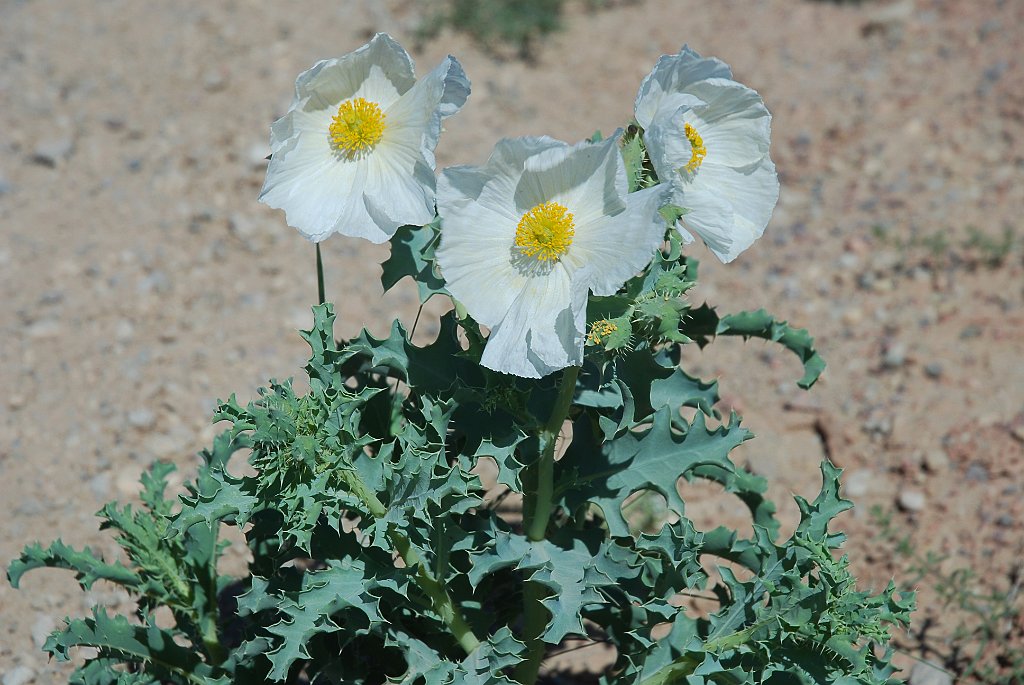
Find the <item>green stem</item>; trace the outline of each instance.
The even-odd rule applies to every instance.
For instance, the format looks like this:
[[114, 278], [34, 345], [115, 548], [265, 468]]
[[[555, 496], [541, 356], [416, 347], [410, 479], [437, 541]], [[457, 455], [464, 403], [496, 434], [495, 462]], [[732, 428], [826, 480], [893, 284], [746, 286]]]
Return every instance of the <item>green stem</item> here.
[[[462, 616], [441, 582], [434, 578], [426, 564], [413, 547], [405, 535], [389, 527], [387, 535], [409, 569], [416, 569], [415, 579], [417, 584], [430, 600], [434, 610], [440, 617], [467, 654], [471, 654], [479, 646], [480, 642]], [[377, 520], [386, 517], [387, 509], [373, 491], [369, 489], [354, 470], [344, 470], [339, 472], [352, 493], [365, 504], [370, 514]]]
[[320, 244], [316, 242], [316, 262], [318, 286], [318, 301], [321, 306], [326, 302], [324, 281], [323, 268], [321, 253]]
[[[579, 367], [572, 366], [563, 372], [556, 401], [549, 418], [539, 436], [540, 455], [536, 463], [533, 491], [528, 494], [524, 509], [524, 528], [529, 540], [535, 542], [544, 541], [554, 504], [554, 455], [557, 439], [571, 406], [575, 391]], [[542, 604], [547, 592], [544, 586], [536, 582], [526, 581], [523, 592], [524, 610], [524, 628], [523, 637], [527, 647], [526, 657], [515, 669], [515, 679], [523, 685], [533, 685], [536, 681], [546, 648], [542, 638], [550, 613]]]
[[532, 541], [545, 540], [547, 528], [553, 508], [553, 495], [554, 453], [558, 435], [568, 414], [574, 394], [579, 368], [574, 366], [565, 369], [559, 388], [559, 393], [551, 414], [539, 437], [540, 454], [536, 467], [535, 491], [530, 494], [524, 523], [528, 538]]

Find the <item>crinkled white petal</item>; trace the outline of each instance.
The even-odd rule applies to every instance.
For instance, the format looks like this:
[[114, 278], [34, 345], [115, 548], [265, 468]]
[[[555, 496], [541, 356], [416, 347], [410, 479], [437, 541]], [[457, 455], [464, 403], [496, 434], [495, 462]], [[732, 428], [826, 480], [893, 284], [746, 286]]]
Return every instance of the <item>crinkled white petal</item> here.
[[557, 266], [547, 277], [529, 279], [517, 296], [504, 319], [492, 328], [481, 361], [482, 365], [493, 370], [523, 377], [538, 378], [571, 365], [577, 365], [582, 362], [587, 292], [586, 285], [575, 282], [564, 269]]
[[[467, 98], [470, 86], [459, 63], [450, 57], [418, 83], [414, 80], [411, 58], [395, 41], [385, 34], [378, 34], [369, 44], [341, 58], [325, 60], [298, 77], [293, 108], [272, 126], [271, 140], [272, 154], [260, 200], [272, 207], [285, 210], [287, 222], [311, 241], [319, 242], [334, 233], [365, 238], [377, 243], [387, 241], [401, 225], [423, 225], [434, 216], [435, 189], [434, 154], [443, 118], [457, 112]], [[330, 138], [330, 126], [341, 102], [362, 97], [380, 106], [386, 117], [381, 141], [361, 158], [349, 159], [334, 150]]]
[[675, 203], [685, 207], [689, 211], [679, 220], [680, 233], [687, 242], [692, 241], [692, 234], [696, 234], [717, 257], [724, 262], [732, 261], [740, 250], [733, 251], [736, 234], [734, 227], [734, 217], [732, 209], [728, 204], [718, 199], [713, 193], [699, 190], [687, 192], [680, 192], [675, 199]]
[[478, 322], [488, 326], [495, 326], [505, 317], [519, 293], [526, 287], [527, 277], [514, 267], [510, 254], [518, 221], [511, 204], [511, 183], [478, 184], [479, 179], [472, 174], [458, 169], [445, 169], [440, 179], [438, 189], [438, 212], [442, 219], [440, 244], [435, 254], [449, 292], [468, 309]]
[[692, 124], [702, 138], [707, 151], [706, 163], [722, 164], [734, 167], [747, 166], [757, 162], [769, 153], [771, 116], [757, 92], [739, 83], [722, 79], [710, 79], [690, 85], [690, 90], [700, 97], [703, 103], [681, 113], [683, 121]]
[[624, 282], [644, 269], [650, 262], [655, 251], [664, 241], [665, 221], [657, 211], [665, 204], [666, 185], [660, 184], [627, 195], [625, 210], [613, 216], [603, 216], [577, 227], [573, 243], [563, 260], [577, 262], [589, 269], [587, 276], [590, 289], [598, 296], [613, 295]]
[[[321, 109], [333, 106], [354, 97], [364, 97], [386, 107], [415, 83], [413, 62], [408, 53], [387, 34], [378, 33], [367, 44], [344, 56], [320, 61], [297, 78], [292, 109], [296, 109], [302, 102], [306, 108]], [[376, 79], [369, 90], [356, 94], [374, 71], [387, 83], [388, 87]]]
[[730, 68], [723, 62], [715, 58], [703, 58], [696, 52], [685, 45], [677, 55], [665, 55], [661, 57], [650, 74], [641, 83], [635, 103], [635, 116], [641, 127], [646, 129], [660, 110], [676, 111], [680, 106], [697, 104], [697, 97], [689, 93], [688, 85], [709, 78], [718, 78], [731, 79], [732, 75]]
[[516, 189], [515, 200], [517, 209], [523, 213], [546, 201], [556, 202], [566, 207], [573, 215], [577, 227], [605, 215], [618, 213], [624, 209], [628, 185], [624, 167], [621, 161], [618, 143], [621, 130], [599, 143], [582, 142], [573, 146], [550, 148], [527, 159], [525, 163], [526, 168]]
[[[438, 187], [438, 209], [443, 221], [437, 259], [449, 291], [476, 320], [492, 328], [481, 362], [490, 369], [527, 377], [538, 377], [582, 361], [587, 299], [590, 291], [608, 295], [648, 264], [664, 233], [664, 223], [657, 212], [663, 200], [663, 186], [628, 195], [625, 172], [616, 136], [602, 143], [570, 146], [546, 137], [501, 140], [484, 168], [457, 167], [443, 171]], [[538, 205], [549, 201], [561, 203], [575, 216], [575, 236], [567, 252], [554, 262], [540, 263], [519, 253], [515, 246], [516, 227], [524, 214]]]
[[692, 184], [684, 185], [676, 203], [693, 210], [681, 218], [682, 225], [700, 236], [712, 251], [724, 262], [732, 261], [762, 235], [770, 219], [779, 195], [779, 184], [774, 164], [766, 156], [761, 162], [746, 168], [738, 169], [706, 163]]
[[434, 165], [434, 152], [440, 136], [442, 119], [456, 113], [465, 103], [470, 91], [470, 85], [460, 64], [455, 58], [449, 56], [385, 110], [386, 121], [395, 123], [386, 130], [385, 136], [417, 137], [421, 152], [431, 169]]

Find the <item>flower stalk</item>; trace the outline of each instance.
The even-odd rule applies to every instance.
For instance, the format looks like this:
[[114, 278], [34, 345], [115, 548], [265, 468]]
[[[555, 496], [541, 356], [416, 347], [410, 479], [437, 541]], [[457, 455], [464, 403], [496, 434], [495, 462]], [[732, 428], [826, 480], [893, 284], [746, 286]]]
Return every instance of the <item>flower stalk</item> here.
[[[554, 454], [558, 436], [571, 407], [580, 366], [569, 366], [563, 373], [556, 401], [551, 414], [539, 437], [540, 452], [536, 467], [533, 493], [528, 493], [524, 509], [524, 528], [529, 540], [536, 542], [544, 540], [553, 508]], [[527, 646], [526, 658], [517, 667], [515, 674], [516, 680], [524, 685], [532, 685], [536, 682], [540, 665], [545, 653], [545, 646], [542, 637], [548, 618], [548, 612], [543, 603], [546, 593], [544, 586], [537, 582], [527, 581], [524, 587], [524, 640]]]

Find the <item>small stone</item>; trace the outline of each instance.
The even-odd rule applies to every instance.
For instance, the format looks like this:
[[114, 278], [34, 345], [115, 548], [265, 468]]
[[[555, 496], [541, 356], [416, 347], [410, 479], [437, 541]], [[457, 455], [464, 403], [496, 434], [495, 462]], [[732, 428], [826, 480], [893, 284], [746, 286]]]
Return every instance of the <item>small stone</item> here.
[[943, 472], [949, 468], [949, 459], [945, 452], [941, 450], [931, 450], [924, 453], [922, 460], [922, 464], [927, 471], [937, 474]]
[[3, 685], [25, 685], [35, 680], [36, 672], [30, 667], [23, 665], [19, 665], [5, 672], [0, 682]]
[[70, 137], [64, 137], [40, 143], [34, 150], [31, 159], [35, 163], [52, 168], [56, 168], [59, 164], [70, 157], [74, 148], [74, 140]]
[[987, 482], [990, 478], [988, 469], [985, 465], [978, 462], [973, 462], [968, 467], [965, 473], [965, 480], [973, 482]]
[[850, 497], [862, 497], [875, 489], [876, 474], [872, 471], [868, 470], [861, 470], [852, 473], [843, 480], [844, 490], [844, 494]]
[[225, 89], [228, 83], [227, 75], [225, 71], [221, 69], [210, 69], [204, 74], [203, 81], [204, 89], [208, 92], [218, 92]]
[[90, 489], [98, 500], [105, 500], [109, 497], [110, 491], [110, 475], [107, 473], [100, 473], [90, 479], [88, 484]]
[[931, 362], [926, 364], [924, 368], [925, 373], [929, 378], [936, 379], [940, 378], [943, 375], [944, 369], [941, 363], [937, 362]]
[[46, 319], [33, 322], [27, 327], [26, 331], [29, 337], [39, 340], [56, 338], [61, 334], [62, 330], [60, 322], [53, 319]]
[[160, 294], [164, 294], [170, 291], [172, 287], [172, 283], [170, 277], [163, 270], [156, 270], [142, 279], [137, 286], [138, 292], [141, 294], [155, 293]]
[[42, 649], [50, 634], [58, 628], [58, 623], [51, 615], [43, 613], [38, 613], [34, 622], [31, 628], [31, 634], [33, 641], [38, 649]]
[[903, 366], [906, 360], [906, 347], [901, 343], [896, 342], [888, 346], [883, 356], [883, 367], [892, 370], [897, 369]]
[[146, 430], [152, 428], [155, 424], [156, 420], [156, 416], [151, 410], [144, 408], [138, 408], [128, 413], [128, 421], [131, 426], [140, 430]]
[[126, 319], [121, 319], [116, 326], [115, 331], [115, 336], [119, 342], [127, 342], [131, 340], [134, 334], [134, 326], [130, 320]]
[[953, 685], [953, 678], [949, 673], [939, 667], [923, 661], [914, 664], [909, 678], [908, 685]]
[[997, 526], [1007, 528], [1015, 526], [1015, 521], [1013, 517], [1008, 514], [1001, 514], [995, 519], [995, 523]]
[[910, 512], [917, 512], [923, 510], [926, 504], [926, 499], [924, 494], [919, 491], [913, 490], [903, 490], [899, 495], [897, 503], [902, 510]]

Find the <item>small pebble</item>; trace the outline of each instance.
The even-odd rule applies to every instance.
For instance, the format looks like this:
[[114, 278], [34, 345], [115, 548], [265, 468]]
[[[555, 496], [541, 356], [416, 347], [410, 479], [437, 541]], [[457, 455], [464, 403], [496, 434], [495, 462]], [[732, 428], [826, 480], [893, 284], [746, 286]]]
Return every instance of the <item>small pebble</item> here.
[[869, 470], [861, 470], [852, 473], [843, 480], [844, 490], [844, 495], [851, 497], [862, 497], [875, 489], [876, 474]]
[[953, 685], [953, 678], [949, 673], [942, 669], [929, 663], [923, 662], [918, 662], [913, 667], [909, 678], [908, 685]]
[[156, 422], [156, 416], [151, 410], [144, 408], [139, 408], [129, 412], [128, 417], [128, 421], [131, 426], [140, 430], [146, 430], [152, 428]]
[[987, 482], [989, 479], [989, 472], [987, 467], [977, 461], [969, 465], [965, 473], [965, 478], [967, 481], [980, 482]]
[[53, 168], [57, 167], [63, 161], [70, 157], [73, 151], [74, 145], [74, 141], [70, 136], [40, 143], [34, 150], [31, 159], [34, 163]]
[[59, 321], [52, 319], [45, 319], [34, 322], [27, 327], [26, 331], [29, 337], [39, 340], [56, 338], [62, 333], [62, 328]]
[[897, 369], [903, 366], [906, 360], [906, 347], [901, 343], [894, 343], [886, 349], [883, 358], [883, 367], [890, 370]]
[[898, 501], [898, 505], [902, 510], [910, 512], [917, 512], [923, 510], [926, 504], [926, 499], [924, 494], [919, 491], [913, 490], [904, 490], [899, 494]]
[[931, 450], [923, 454], [922, 460], [922, 464], [927, 471], [937, 474], [945, 471], [949, 466], [949, 459], [945, 452], [941, 450]]
[[97, 499], [101, 500], [105, 500], [109, 497], [110, 491], [110, 475], [107, 473], [100, 473], [90, 479], [88, 484], [90, 489]]
[[25, 685], [35, 680], [36, 672], [30, 667], [23, 665], [19, 665], [5, 672], [0, 682], [3, 685]]
[[931, 362], [925, 365], [924, 370], [926, 375], [931, 378], [936, 379], [940, 378], [943, 374], [944, 370], [942, 364], [938, 362]]

